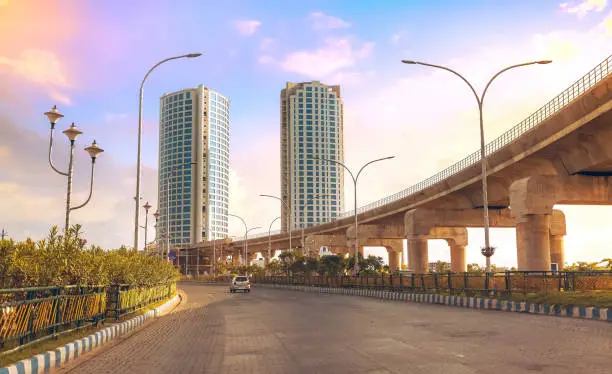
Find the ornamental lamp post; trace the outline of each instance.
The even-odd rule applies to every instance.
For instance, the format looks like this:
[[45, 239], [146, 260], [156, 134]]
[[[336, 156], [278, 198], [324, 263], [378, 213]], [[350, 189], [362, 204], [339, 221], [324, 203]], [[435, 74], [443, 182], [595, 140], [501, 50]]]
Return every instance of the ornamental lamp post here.
[[88, 204], [92, 196], [94, 179], [94, 171], [96, 159], [100, 153], [105, 152], [97, 144], [95, 139], [92, 144], [84, 149], [89, 155], [91, 159], [91, 169], [90, 188], [88, 197], [84, 203], [75, 207], [71, 207], [72, 182], [73, 176], [74, 148], [77, 137], [83, 133], [73, 122], [69, 128], [63, 131], [70, 141], [70, 148], [68, 168], [66, 172], [61, 171], [54, 166], [52, 159], [53, 142], [55, 126], [58, 120], [65, 116], [59, 113], [55, 104], [50, 111], [44, 113], [48, 118], [50, 125], [50, 135], [48, 157], [49, 164], [53, 171], [67, 178], [67, 186], [66, 201], [64, 233], [65, 237], [70, 226], [70, 212], [83, 207]]

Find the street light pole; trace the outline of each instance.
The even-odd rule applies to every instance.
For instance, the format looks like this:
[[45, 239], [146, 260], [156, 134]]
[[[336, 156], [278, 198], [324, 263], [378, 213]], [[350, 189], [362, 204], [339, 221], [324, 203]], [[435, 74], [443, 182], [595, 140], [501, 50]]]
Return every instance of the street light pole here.
[[271, 228], [274, 223], [275, 222], [282, 217], [279, 216], [272, 220], [269, 227], [268, 245], [269, 243], [268, 250], [268, 261], [270, 261], [272, 256], [271, 255], [272, 246], [271, 243]]
[[248, 258], [248, 232], [249, 232], [253, 230], [261, 228], [262, 227], [255, 227], [248, 229], [245, 234], [245, 264], [248, 268], [249, 265]]
[[356, 175], [356, 176], [352, 173], [350, 169], [342, 163], [334, 160], [319, 157], [315, 157], [315, 159], [323, 160], [329, 162], [335, 163], [343, 167], [349, 173], [353, 180], [354, 184], [354, 223], [355, 231], [354, 254], [355, 258], [354, 275], [358, 275], [359, 270], [358, 255], [358, 218], [357, 195], [357, 185], [358, 179], [363, 170], [369, 165], [373, 163], [394, 158], [396, 156], [389, 156], [387, 157], [381, 158], [370, 161], [363, 165]]
[[152, 206], [150, 205], [148, 201], [143, 205], [143, 207], [145, 210], [145, 242], [144, 246], [143, 251], [146, 252], [147, 241], [148, 233], [148, 214], [149, 210]]
[[403, 63], [410, 64], [421, 65], [445, 70], [452, 73], [461, 79], [469, 86], [477, 101], [479, 112], [480, 138], [481, 171], [484, 225], [485, 246], [482, 250], [482, 254], [486, 257], [486, 271], [489, 272], [491, 267], [491, 262], [490, 258], [494, 253], [494, 248], [490, 246], [489, 231], [488, 193], [487, 184], [487, 177], [486, 152], [484, 135], [483, 112], [483, 104], [484, 98], [489, 87], [494, 80], [503, 73], [509, 70], [520, 67], [538, 64], [549, 64], [553, 60], [545, 60], [523, 63], [509, 66], [501, 70], [497, 73], [489, 80], [480, 96], [478, 94], [471, 83], [459, 73], [447, 67], [422, 62], [409, 60], [402, 60]]
[[8, 233], [5, 229], [1, 229], [3, 230], [0, 232], [0, 236], [1, 240], [4, 240], [7, 235], [8, 237]]
[[[228, 213], [228, 216], [231, 216], [237, 218], [241, 220], [243, 224], [245, 229], [244, 242], [244, 252], [247, 253], [247, 235], [249, 230], [245, 221], [242, 217], [232, 214]], [[246, 257], [245, 260], [246, 262]]]
[[184, 58], [195, 58], [201, 56], [201, 53], [193, 53], [184, 55], [167, 58], [159, 62], [149, 69], [141, 82], [139, 94], [139, 108], [138, 131], [137, 159], [136, 182], [135, 222], [134, 227], [134, 248], [138, 248], [139, 234], [139, 203], [141, 179], [141, 155], [142, 133], [142, 123], [143, 111], [142, 107], [143, 101], [143, 88], [146, 80], [153, 70], [164, 63], [172, 60]]
[[71, 207], [72, 182], [73, 174], [74, 149], [76, 138], [83, 132], [78, 129], [73, 122], [69, 128], [63, 131], [70, 141], [70, 148], [68, 170], [66, 173], [59, 170], [53, 165], [52, 158], [53, 139], [55, 124], [64, 116], [58, 112], [56, 105], [49, 111], [44, 113], [47, 117], [50, 123], [50, 136], [48, 158], [49, 163], [52, 169], [59, 174], [67, 177], [67, 186], [64, 235], [66, 236], [70, 225], [70, 212], [83, 207], [88, 204], [92, 196], [94, 177], [95, 160], [99, 154], [103, 152], [103, 149], [99, 148], [94, 140], [90, 146], [85, 148], [91, 158], [91, 171], [89, 195], [84, 203], [75, 207]]
[[289, 213], [289, 215], [287, 219], [288, 228], [289, 240], [289, 249], [291, 252], [292, 248], [291, 241], [292, 241], [291, 236], [292, 238], [292, 229], [291, 225], [292, 211], [291, 207], [282, 199], [279, 197], [271, 195], [264, 194], [260, 194], [259, 196], [272, 198], [275, 199], [279, 200], [282, 204], [284, 204], [287, 209]]
[[162, 237], [158, 230], [159, 225], [158, 221], [160, 216], [159, 210], [159, 206], [158, 209], [153, 215], [155, 219], [156, 238], [155, 243], [156, 241], [156, 249], [158, 252], [159, 257], [162, 258], [162, 252], [160, 247], [160, 243], [159, 241]]

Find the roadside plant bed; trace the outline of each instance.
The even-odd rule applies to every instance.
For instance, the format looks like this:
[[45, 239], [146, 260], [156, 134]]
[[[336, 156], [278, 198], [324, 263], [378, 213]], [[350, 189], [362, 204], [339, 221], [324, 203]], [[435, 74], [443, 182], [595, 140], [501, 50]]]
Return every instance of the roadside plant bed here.
[[170, 264], [157, 256], [150, 256], [141, 252], [124, 248], [106, 251], [94, 246], [86, 247], [86, 240], [81, 238], [80, 226], [76, 225], [69, 229], [66, 236], [59, 235], [56, 227], [51, 228], [48, 238], [38, 241], [28, 239], [22, 242], [10, 240], [0, 240], [0, 352], [10, 352], [64, 334], [72, 334], [92, 326], [98, 326], [109, 317], [118, 322], [122, 316], [128, 315], [170, 298], [176, 294], [176, 281], [179, 277], [177, 270]]

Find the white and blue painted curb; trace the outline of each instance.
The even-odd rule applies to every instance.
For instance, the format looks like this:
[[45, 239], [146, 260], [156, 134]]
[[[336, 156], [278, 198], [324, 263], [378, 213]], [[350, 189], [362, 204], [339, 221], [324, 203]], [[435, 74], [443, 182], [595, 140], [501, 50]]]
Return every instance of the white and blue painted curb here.
[[260, 287], [286, 289], [295, 291], [363, 296], [387, 300], [445, 305], [475, 309], [493, 310], [534, 314], [541, 315], [558, 316], [587, 319], [608, 322], [612, 322], [612, 308], [606, 308], [550, 304], [546, 304], [525, 302], [502, 300], [491, 298], [412, 293], [384, 290], [357, 288], [340, 288], [274, 284], [256, 284]]
[[146, 321], [152, 318], [164, 315], [168, 309], [178, 302], [180, 297], [178, 294], [165, 303], [161, 305], [127, 321], [110, 326], [84, 338], [76, 340], [54, 350], [25, 359], [9, 366], [0, 369], [0, 374], [32, 374], [47, 373], [53, 368], [58, 368], [65, 363], [74, 361], [80, 356], [97, 348], [139, 327]]

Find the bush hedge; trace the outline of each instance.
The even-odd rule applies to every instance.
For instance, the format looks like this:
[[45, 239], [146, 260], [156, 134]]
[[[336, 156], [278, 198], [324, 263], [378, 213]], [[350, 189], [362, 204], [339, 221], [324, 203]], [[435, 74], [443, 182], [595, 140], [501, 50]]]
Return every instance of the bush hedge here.
[[16, 242], [12, 240], [0, 240], [0, 288], [14, 288], [48, 286], [81, 285], [137, 284], [146, 286], [175, 281], [179, 276], [178, 271], [169, 263], [159, 257], [123, 247], [113, 250], [105, 250], [95, 246], [86, 247], [86, 241], [82, 238], [80, 225], [76, 225], [69, 229], [65, 237], [59, 234], [57, 227], [51, 228], [49, 235], [46, 239], [35, 241], [28, 239], [22, 242]]

